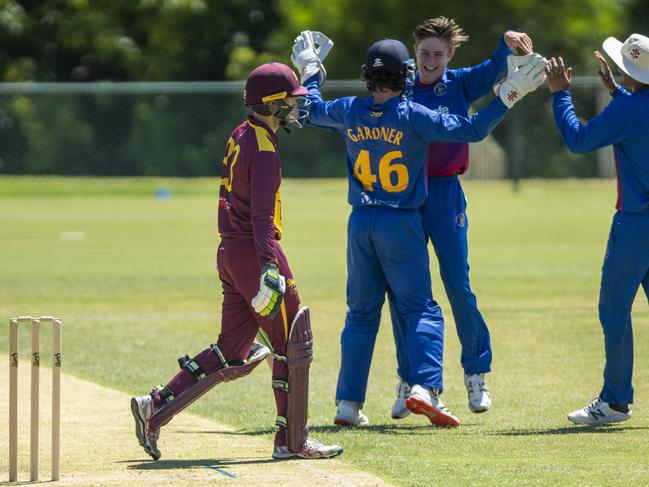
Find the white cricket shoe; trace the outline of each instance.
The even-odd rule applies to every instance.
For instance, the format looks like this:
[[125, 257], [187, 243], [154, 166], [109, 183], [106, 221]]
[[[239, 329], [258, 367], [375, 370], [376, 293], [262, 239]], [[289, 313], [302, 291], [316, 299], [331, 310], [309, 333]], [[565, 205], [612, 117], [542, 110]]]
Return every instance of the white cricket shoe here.
[[627, 420], [633, 415], [630, 409], [626, 412], [617, 411], [611, 408], [608, 403], [596, 398], [584, 408], [579, 410], [574, 411], [568, 414], [568, 419], [575, 424], [596, 425], [615, 422], [619, 422]]
[[272, 457], [275, 459], [287, 459], [297, 457], [307, 459], [321, 459], [334, 457], [343, 453], [343, 449], [338, 445], [325, 445], [314, 439], [308, 438], [307, 439], [301, 450], [297, 452], [290, 452], [286, 446], [275, 446], [273, 452]]
[[395, 402], [392, 407], [391, 414], [392, 419], [402, 419], [406, 417], [411, 414], [411, 411], [407, 408], [406, 404], [406, 400], [410, 392], [410, 387], [408, 383], [402, 380], [397, 384], [396, 394], [396, 398]]
[[485, 373], [478, 374], [464, 375], [464, 381], [468, 395], [468, 408], [474, 413], [481, 413], [487, 411], [491, 406], [491, 398], [490, 393], [485, 383]]
[[149, 431], [149, 421], [154, 411], [153, 399], [150, 394], [145, 396], [133, 397], [131, 400], [131, 411], [134, 418], [136, 427], [135, 432], [140, 445], [144, 448], [145, 452], [151, 456], [155, 461], [161, 457], [161, 453], [157, 446], [157, 442], [160, 433], [159, 430]]
[[345, 426], [365, 426], [369, 425], [369, 418], [361, 411], [359, 402], [344, 400], [340, 400], [338, 404], [337, 412], [334, 420], [334, 424]]
[[436, 390], [427, 388], [418, 384], [411, 387], [410, 396], [406, 399], [406, 405], [411, 412], [424, 415], [430, 420], [433, 425], [440, 427], [456, 427], [461, 424], [459, 419], [442, 403]]

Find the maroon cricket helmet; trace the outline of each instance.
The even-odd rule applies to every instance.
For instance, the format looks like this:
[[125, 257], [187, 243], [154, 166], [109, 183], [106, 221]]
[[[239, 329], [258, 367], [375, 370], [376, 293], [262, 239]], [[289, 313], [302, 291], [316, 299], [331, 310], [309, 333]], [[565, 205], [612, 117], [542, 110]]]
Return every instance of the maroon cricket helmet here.
[[284, 64], [276, 62], [270, 62], [259, 66], [252, 71], [247, 80], [244, 91], [244, 99], [246, 105], [253, 105], [282, 99], [289, 97], [305, 96], [308, 92], [306, 88], [300, 84], [293, 70], [288, 66]]

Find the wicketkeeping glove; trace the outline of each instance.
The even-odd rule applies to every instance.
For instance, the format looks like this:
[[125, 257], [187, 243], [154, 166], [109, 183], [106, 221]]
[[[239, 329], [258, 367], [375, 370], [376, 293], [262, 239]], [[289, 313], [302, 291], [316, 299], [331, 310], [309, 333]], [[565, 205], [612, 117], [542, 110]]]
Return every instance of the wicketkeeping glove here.
[[258, 292], [251, 302], [254, 310], [260, 315], [273, 319], [280, 310], [281, 305], [286, 288], [285, 277], [279, 273], [278, 266], [273, 263], [269, 263], [262, 268], [260, 280], [260, 287]]
[[507, 55], [508, 76], [512, 74], [518, 70], [522, 67], [534, 62], [544, 60], [547, 64], [547, 59], [537, 53], [532, 53], [525, 55]]
[[507, 59], [508, 67], [508, 73], [506, 78], [502, 81], [494, 86], [494, 91], [500, 98], [505, 105], [510, 108], [518, 101], [527, 94], [535, 90], [542, 85], [546, 78], [545, 72], [545, 68], [547, 64], [547, 59], [537, 53], [533, 53], [523, 56], [517, 56], [509, 55]]
[[306, 30], [301, 32], [299, 36], [295, 38], [291, 56], [292, 63], [299, 72], [301, 84], [318, 73], [320, 85], [322, 86], [326, 80], [326, 71], [322, 62], [325, 58], [333, 46], [333, 42], [326, 36], [320, 32], [314, 32]]

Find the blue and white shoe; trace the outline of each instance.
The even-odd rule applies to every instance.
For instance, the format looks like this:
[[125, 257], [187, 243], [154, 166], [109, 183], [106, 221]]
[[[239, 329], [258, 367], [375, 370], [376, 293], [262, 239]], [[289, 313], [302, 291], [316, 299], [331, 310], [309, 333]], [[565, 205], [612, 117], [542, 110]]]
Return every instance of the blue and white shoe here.
[[575, 424], [594, 425], [625, 421], [631, 418], [633, 412], [627, 407], [627, 412], [622, 412], [612, 409], [608, 403], [598, 398], [596, 398], [584, 408], [579, 410], [574, 411], [568, 414], [568, 419]]

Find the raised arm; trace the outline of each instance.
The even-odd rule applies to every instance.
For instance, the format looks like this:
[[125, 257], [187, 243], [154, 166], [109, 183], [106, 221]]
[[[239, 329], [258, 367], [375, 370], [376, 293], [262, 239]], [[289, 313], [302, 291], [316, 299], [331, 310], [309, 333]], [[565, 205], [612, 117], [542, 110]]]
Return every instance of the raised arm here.
[[471, 142], [482, 140], [506, 114], [508, 108], [510, 108], [527, 94], [537, 89], [544, 81], [546, 77], [545, 68], [547, 62], [545, 58], [537, 54], [516, 57], [522, 58], [523, 65], [511, 61], [513, 56], [509, 56], [507, 78], [493, 88], [499, 96], [479, 112], [468, 118], [455, 115], [443, 115], [435, 111], [425, 110], [420, 106], [415, 108], [418, 125], [414, 128], [424, 140], [460, 141]]
[[302, 83], [308, 90], [307, 99], [309, 103], [309, 114], [306, 122], [317, 127], [335, 130], [342, 130], [344, 126], [344, 100], [323, 101], [320, 88], [326, 80], [326, 72], [323, 61], [333, 46], [333, 42], [327, 36], [320, 32], [302, 31], [295, 39], [292, 51], [291, 60], [300, 74]]
[[344, 118], [346, 111], [345, 107], [351, 98], [344, 98], [327, 101], [322, 99], [320, 88], [320, 84], [317, 76], [314, 76], [305, 82], [305, 86], [308, 90], [307, 99], [309, 102], [309, 114], [307, 118], [308, 124], [321, 128], [327, 128], [341, 132], [344, 128]]
[[594, 54], [599, 64], [597, 72], [603, 85], [609, 92], [612, 97], [625, 96], [630, 96], [629, 92], [625, 90], [622, 86], [617, 84], [610, 68], [606, 60], [598, 50], [594, 50]]
[[490, 132], [504, 117], [508, 110], [499, 98], [496, 98], [484, 108], [470, 117], [466, 117], [450, 114], [444, 114], [435, 110], [430, 110], [413, 102], [411, 119], [413, 123], [413, 127], [420, 138], [429, 142], [436, 141], [476, 142], [485, 138]]
[[628, 118], [630, 112], [623, 109], [622, 104], [626, 103], [626, 97], [616, 98], [599, 114], [590, 120], [586, 124], [582, 124], [576, 114], [569, 90], [571, 84], [572, 68], [566, 68], [563, 59], [560, 57], [551, 59], [546, 70], [549, 88], [553, 96], [553, 108], [555, 121], [564, 141], [570, 150], [575, 153], [582, 153], [592, 151], [619, 142], [628, 136], [633, 131], [636, 124], [630, 122]]
[[471, 67], [458, 69], [457, 72], [460, 76], [463, 91], [467, 100], [470, 104], [489, 93], [492, 87], [507, 71], [507, 56], [512, 53], [504, 41], [502, 35], [496, 48], [490, 58], [478, 64]]
[[555, 121], [565, 143], [572, 153], [586, 153], [619, 142], [629, 135], [631, 126], [627, 122], [622, 110], [617, 109], [613, 103], [609, 104], [601, 113], [589, 120], [587, 124], [582, 124], [576, 114], [569, 91], [565, 90], [553, 93], [553, 108]]
[[531, 38], [525, 33], [509, 30], [502, 34], [497, 47], [490, 58], [479, 64], [471, 67], [457, 70], [461, 77], [463, 90], [469, 103], [472, 103], [487, 94], [495, 83], [507, 73], [507, 57], [511, 54], [531, 54], [533, 51], [533, 44]]

